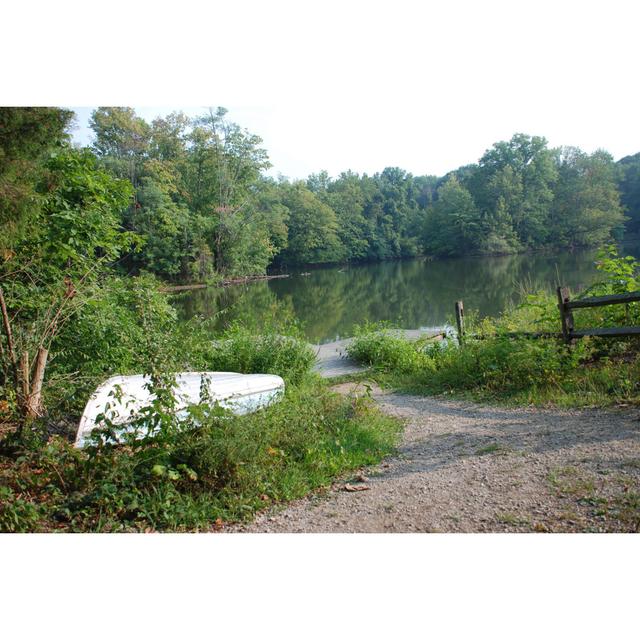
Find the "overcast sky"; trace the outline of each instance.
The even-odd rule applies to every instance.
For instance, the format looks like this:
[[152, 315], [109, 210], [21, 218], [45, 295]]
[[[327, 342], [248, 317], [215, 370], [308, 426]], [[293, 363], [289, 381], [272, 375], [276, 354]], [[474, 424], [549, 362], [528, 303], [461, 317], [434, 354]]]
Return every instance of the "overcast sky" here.
[[[615, 0], [604, 2], [518, 1], [370, 2], [248, 2], [239, 0], [223, 8], [185, 0], [175, 14], [114, 0], [108, 12], [87, 15], [86, 3], [68, 2], [66, 37], [57, 38], [47, 26], [47, 15], [34, 29], [34, 39], [42, 43], [35, 53], [8, 34], [7, 41], [21, 61], [20, 72], [7, 65], [5, 89], [22, 104], [95, 105], [115, 104], [135, 107], [146, 119], [178, 108], [191, 114], [209, 106], [226, 106], [231, 119], [262, 137], [274, 167], [273, 172], [297, 179], [326, 168], [333, 176], [346, 169], [370, 173], [395, 165], [417, 174], [440, 174], [478, 159], [491, 144], [519, 132], [546, 136], [551, 146], [576, 145], [590, 152], [602, 146], [617, 158], [640, 151], [638, 60], [638, 3]], [[88, 141], [86, 122], [91, 108], [79, 109], [78, 139]], [[44, 6], [54, 20], [57, 10]], [[52, 48], [42, 53], [49, 40]]]

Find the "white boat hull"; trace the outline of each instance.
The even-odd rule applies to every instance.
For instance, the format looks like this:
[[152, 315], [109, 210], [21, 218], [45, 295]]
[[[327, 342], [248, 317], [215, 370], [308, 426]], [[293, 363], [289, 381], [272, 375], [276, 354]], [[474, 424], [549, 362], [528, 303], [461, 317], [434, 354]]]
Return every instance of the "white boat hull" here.
[[[175, 392], [177, 414], [186, 414], [187, 407], [205, 402], [212, 405], [217, 404], [237, 415], [250, 413], [278, 401], [284, 393], [284, 380], [279, 376], [267, 374], [245, 374], [226, 372], [194, 372], [177, 374]], [[151, 405], [155, 397], [148, 388], [151, 379], [147, 375], [114, 376], [98, 387], [89, 400], [81, 417], [74, 446], [81, 448], [86, 444], [89, 436], [94, 429], [104, 426], [98, 416], [107, 414], [112, 425], [123, 426], [116, 437], [120, 442], [126, 433], [135, 433], [136, 429], [127, 425], [139, 415], [140, 410]], [[207, 397], [205, 401], [201, 396], [203, 382], [207, 388]], [[145, 429], [135, 436], [143, 437], [149, 433]], [[109, 411], [104, 410], [109, 405]]]

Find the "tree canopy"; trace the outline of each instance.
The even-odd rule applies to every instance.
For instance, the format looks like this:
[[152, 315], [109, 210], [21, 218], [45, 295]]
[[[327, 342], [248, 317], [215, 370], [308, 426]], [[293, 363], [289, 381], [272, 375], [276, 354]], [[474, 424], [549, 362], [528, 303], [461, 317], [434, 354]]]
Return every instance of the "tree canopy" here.
[[177, 111], [148, 123], [129, 107], [99, 107], [89, 121], [95, 137], [91, 148], [71, 153], [66, 130], [73, 113], [60, 109], [0, 109], [0, 217], [2, 249], [11, 248], [25, 234], [36, 239], [42, 230], [27, 233], [26, 224], [34, 221], [55, 186], [52, 177], [61, 167], [91, 175], [89, 194], [98, 183], [97, 169], [128, 184], [132, 195], [124, 202], [112, 200], [102, 221], [116, 220], [118, 232], [134, 236], [136, 250], [121, 253], [117, 267], [128, 272], [149, 271], [165, 279], [182, 282], [266, 273], [268, 267], [403, 258], [422, 254], [444, 256], [511, 253], [544, 248], [569, 248], [599, 244], [621, 237], [627, 214], [629, 231], [640, 231], [640, 154], [622, 159], [617, 165], [605, 150], [588, 154], [576, 148], [549, 148], [546, 138], [517, 133], [510, 140], [497, 142], [474, 163], [454, 170], [442, 177], [430, 175], [415, 176], [399, 167], [388, 167], [372, 175], [347, 171], [333, 179], [323, 170], [303, 180], [272, 179], [265, 172], [271, 165], [261, 139], [228, 119], [225, 108], [212, 109], [193, 119]]

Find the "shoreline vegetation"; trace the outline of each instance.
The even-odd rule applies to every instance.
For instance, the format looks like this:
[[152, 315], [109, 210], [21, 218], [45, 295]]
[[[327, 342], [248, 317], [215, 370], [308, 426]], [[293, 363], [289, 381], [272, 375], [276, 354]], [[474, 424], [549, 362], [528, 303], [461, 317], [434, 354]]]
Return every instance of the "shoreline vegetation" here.
[[[260, 139], [227, 120], [224, 108], [191, 120], [178, 112], [148, 124], [131, 109], [102, 107], [93, 113], [94, 146], [81, 149], [70, 146], [68, 130], [73, 113], [58, 108], [0, 108], [0, 531], [158, 531], [217, 530], [224, 522], [246, 520], [261, 508], [304, 495], [348, 471], [377, 462], [394, 450], [400, 423], [381, 414], [369, 398], [341, 397], [311, 371], [315, 357], [291, 313], [275, 304], [259, 327], [248, 320], [215, 334], [211, 321], [199, 317], [183, 323], [161, 290], [186, 279], [204, 282], [245, 281], [248, 273], [268, 278], [267, 267], [411, 257], [426, 253], [441, 257], [608, 244], [639, 225], [640, 209], [634, 199], [640, 179], [640, 155], [616, 163], [604, 150], [588, 155], [576, 149], [548, 149], [545, 139], [518, 134], [487, 151], [476, 165], [461, 168], [443, 177], [415, 176], [395, 167], [370, 176], [346, 172], [335, 180], [320, 172], [304, 181], [274, 180], [263, 174], [269, 163]], [[478, 399], [571, 405], [637, 403], [640, 374], [636, 340], [584, 340], [569, 347], [553, 341], [512, 341], [503, 334], [515, 328], [546, 330], [555, 317], [553, 299], [532, 292], [523, 305], [475, 327], [488, 338], [458, 349], [451, 341], [429, 348], [364, 328], [353, 344], [353, 356], [374, 365], [388, 383], [429, 393], [467, 393]], [[78, 418], [92, 390], [109, 376], [147, 373], [156, 399], [145, 413], [161, 434], [122, 446], [98, 445], [79, 452], [70, 445]], [[286, 381], [283, 401], [251, 416], [232, 417], [203, 402], [183, 421], [173, 413], [175, 372], [209, 370], [280, 374]], [[590, 292], [617, 293], [639, 289], [639, 264], [608, 249], [599, 260], [603, 278]], [[593, 327], [639, 322], [637, 304], [618, 309], [584, 311]]]
[[[462, 345], [454, 337], [435, 343], [407, 340], [385, 325], [367, 325], [359, 328], [347, 349], [349, 356], [357, 362], [373, 368], [367, 374], [382, 384], [412, 393], [428, 395], [448, 395], [480, 402], [494, 402], [522, 406], [598, 407], [640, 405], [640, 340], [638, 336], [615, 338], [587, 337], [566, 343], [562, 338], [557, 299], [549, 292], [530, 292], [521, 303], [506, 310], [499, 317], [479, 319], [472, 311], [465, 319], [467, 337]], [[613, 244], [600, 252], [597, 265], [602, 277], [577, 297], [582, 298], [623, 294], [640, 290], [640, 263], [631, 257], [619, 257]], [[583, 328], [605, 328], [640, 325], [640, 304], [634, 302], [623, 305], [579, 309], [574, 312], [577, 332]]]

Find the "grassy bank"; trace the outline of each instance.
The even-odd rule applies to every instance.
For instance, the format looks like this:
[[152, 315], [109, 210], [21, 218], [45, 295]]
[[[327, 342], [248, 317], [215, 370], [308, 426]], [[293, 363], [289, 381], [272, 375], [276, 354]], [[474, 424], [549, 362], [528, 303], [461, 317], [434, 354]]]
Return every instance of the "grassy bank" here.
[[[223, 523], [245, 520], [269, 505], [300, 497], [314, 489], [331, 483], [339, 474], [376, 462], [393, 450], [399, 428], [395, 420], [382, 416], [368, 399], [349, 399], [332, 392], [324, 381], [311, 373], [315, 354], [302, 338], [296, 325], [281, 314], [277, 323], [257, 329], [237, 325], [215, 337], [206, 323], [181, 324], [152, 279], [136, 279], [116, 283], [85, 304], [72, 326], [73, 340], [61, 336], [66, 348], [57, 350], [45, 388], [46, 415], [25, 427], [19, 438], [11, 402], [5, 401], [0, 429], [0, 531], [190, 531], [219, 529]], [[135, 373], [152, 372], [158, 398], [165, 398], [150, 408], [152, 419], [161, 426], [160, 435], [119, 446], [103, 445], [77, 450], [71, 444], [79, 415], [95, 384], [116, 373]], [[176, 419], [167, 396], [173, 371], [206, 370], [273, 373], [285, 378], [286, 392], [283, 401], [249, 416], [233, 416], [203, 404], [185, 419]]]
[[367, 399], [348, 399], [331, 392], [321, 381], [309, 379], [299, 386], [291, 385], [281, 402], [255, 414], [241, 417], [222, 416], [214, 411], [205, 416], [204, 424], [196, 429], [168, 430], [166, 436], [118, 447], [104, 446], [78, 451], [64, 437], [33, 434], [30, 441], [4, 440], [0, 457], [0, 531], [176, 531], [213, 530], [227, 522], [247, 519], [258, 510], [272, 504], [297, 498], [332, 481], [339, 474], [377, 461], [392, 451], [399, 428], [394, 420], [382, 416]]
[[[455, 395], [481, 401], [495, 401], [518, 404], [574, 406], [602, 406], [640, 402], [640, 340], [636, 338], [614, 339], [586, 338], [569, 345], [555, 338], [514, 338], [507, 334], [515, 332], [559, 332], [559, 317], [555, 297], [548, 293], [528, 294], [519, 306], [506, 311], [498, 318], [479, 321], [472, 316], [468, 320], [470, 337], [461, 348], [455, 338], [436, 343], [432, 341], [409, 342], [380, 326], [363, 326], [349, 349], [350, 356], [362, 363], [372, 365], [379, 382], [415, 393]], [[604, 277], [585, 292], [584, 296], [639, 290], [640, 265], [631, 258], [619, 258], [611, 248], [602, 254], [598, 265]], [[592, 308], [576, 311], [576, 327], [601, 327], [640, 324], [640, 308], [634, 303], [626, 306]]]
[[480, 341], [470, 341], [462, 348], [452, 343], [427, 346], [398, 338], [382, 331], [359, 335], [349, 349], [351, 356], [374, 367], [374, 376], [380, 383], [413, 393], [434, 394], [448, 394], [483, 402], [496, 401], [519, 405], [554, 405], [571, 407], [602, 406], [640, 402], [640, 361], [635, 344], [602, 345], [591, 339], [571, 348], [552, 339], [524, 340], [495, 335]]

